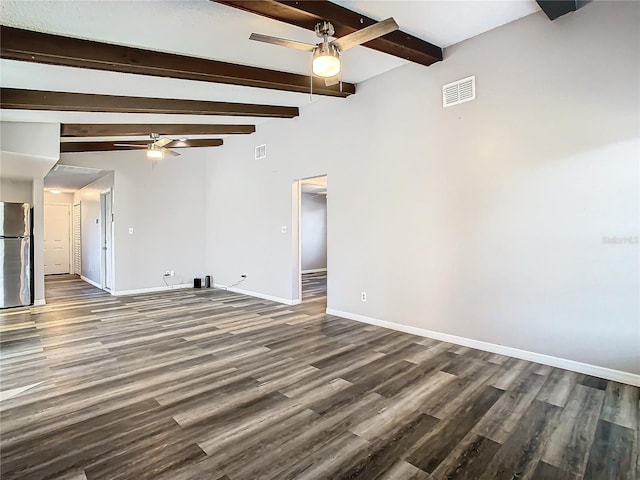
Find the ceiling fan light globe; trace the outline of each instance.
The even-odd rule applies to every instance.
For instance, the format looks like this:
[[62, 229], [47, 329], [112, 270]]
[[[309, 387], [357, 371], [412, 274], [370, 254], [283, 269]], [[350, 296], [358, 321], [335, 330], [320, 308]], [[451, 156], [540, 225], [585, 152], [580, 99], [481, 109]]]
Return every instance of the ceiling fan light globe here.
[[329, 55], [321, 55], [314, 58], [313, 63], [313, 73], [321, 77], [332, 77], [337, 75], [340, 71], [340, 62], [339, 58]]
[[312, 66], [312, 70], [315, 75], [326, 78], [335, 76], [339, 74], [341, 69], [341, 64], [338, 50], [330, 44], [328, 45], [323, 45], [314, 52]]
[[161, 150], [152, 148], [147, 150], [147, 158], [156, 160], [157, 159], [161, 159], [165, 156]]

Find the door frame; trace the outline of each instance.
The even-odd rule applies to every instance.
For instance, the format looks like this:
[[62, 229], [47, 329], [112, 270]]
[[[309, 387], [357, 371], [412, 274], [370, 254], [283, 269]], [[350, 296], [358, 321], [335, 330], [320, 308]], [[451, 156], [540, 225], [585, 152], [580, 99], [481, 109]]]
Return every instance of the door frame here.
[[[71, 206], [72, 217], [71, 220], [71, 242], [72, 270], [72, 274], [82, 275], [81, 267], [82, 265], [82, 204], [80, 201], [77, 203], [72, 203]], [[75, 251], [74, 227], [76, 219], [77, 219], [80, 232], [79, 246], [80, 252], [80, 260], [79, 264], [76, 264]], [[75, 209], [76, 205], [78, 208], [78, 214], [76, 218]]]
[[[45, 210], [47, 206], [63, 206], [67, 207], [67, 213], [69, 221], [68, 243], [69, 255], [69, 263], [68, 267], [69, 271], [69, 274], [73, 274], [73, 258], [72, 260], [73, 252], [72, 240], [73, 228], [72, 209], [72, 205], [67, 203], [53, 203], [49, 202], [44, 204]], [[44, 219], [44, 227], [44, 231], [46, 231], [46, 219]]]
[[[302, 302], [302, 249], [301, 245], [302, 211], [301, 205], [302, 199], [302, 185], [303, 181], [323, 177], [327, 177], [327, 186], [328, 184], [328, 174], [320, 174], [301, 178], [294, 180], [292, 187], [292, 225], [291, 229], [292, 235], [292, 247], [293, 290], [292, 288], [293, 296], [292, 300], [293, 304], [298, 304]], [[329, 262], [329, 243], [327, 234], [327, 267]], [[328, 201], [327, 196], [327, 219], [329, 210]], [[328, 287], [327, 289], [327, 303], [328, 301]]]
[[[113, 190], [111, 187], [100, 192], [100, 271], [100, 288], [110, 293], [114, 291], [115, 277], [114, 253], [113, 246], [114, 241], [113, 202]], [[104, 246], [106, 242], [106, 222], [111, 221], [111, 234], [109, 239], [110, 245], [110, 259], [106, 258], [105, 250]], [[106, 287], [107, 260], [109, 260], [111, 271], [111, 283], [110, 287]], [[106, 200], [108, 194], [110, 201], [111, 218], [107, 219], [106, 216]]]

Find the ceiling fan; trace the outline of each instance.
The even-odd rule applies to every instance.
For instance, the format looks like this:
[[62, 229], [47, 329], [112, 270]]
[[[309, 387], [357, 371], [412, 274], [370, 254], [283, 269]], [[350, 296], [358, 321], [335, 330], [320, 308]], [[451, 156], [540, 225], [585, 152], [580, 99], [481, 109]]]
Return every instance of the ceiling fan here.
[[113, 144], [116, 146], [125, 146], [137, 148], [147, 148], [147, 157], [151, 159], [162, 159], [166, 153], [173, 156], [178, 156], [181, 154], [179, 153], [164, 147], [175, 140], [166, 137], [160, 137], [160, 135], [156, 133], [151, 133], [150, 135], [151, 143], [147, 145], [143, 145], [119, 143]]
[[315, 34], [323, 40], [316, 45], [254, 33], [249, 36], [251, 40], [259, 41], [305, 51], [313, 52], [312, 68], [313, 74], [326, 79], [324, 83], [328, 86], [339, 83], [341, 68], [340, 53], [394, 31], [400, 28], [392, 17], [374, 24], [332, 41], [327, 39], [335, 34], [334, 26], [328, 21], [319, 22], [315, 27]]

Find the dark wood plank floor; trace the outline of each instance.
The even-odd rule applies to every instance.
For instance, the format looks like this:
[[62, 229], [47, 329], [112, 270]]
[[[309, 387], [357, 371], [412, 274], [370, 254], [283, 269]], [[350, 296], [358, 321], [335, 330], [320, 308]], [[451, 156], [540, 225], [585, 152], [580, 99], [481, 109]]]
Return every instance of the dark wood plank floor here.
[[[2, 366], [1, 459], [2, 479], [279, 479], [637, 479], [639, 388], [359, 323], [324, 314], [325, 298], [307, 291], [303, 304], [292, 307], [217, 289], [185, 290], [114, 298], [71, 277], [48, 278], [49, 305], [26, 311], [0, 312]], [[307, 278], [307, 288], [321, 290], [321, 278]]]

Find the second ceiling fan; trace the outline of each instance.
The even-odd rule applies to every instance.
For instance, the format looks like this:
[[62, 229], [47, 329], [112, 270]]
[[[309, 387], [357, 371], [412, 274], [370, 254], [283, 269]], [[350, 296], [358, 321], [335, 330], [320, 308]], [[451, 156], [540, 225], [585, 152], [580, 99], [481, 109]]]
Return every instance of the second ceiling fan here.
[[336, 33], [333, 26], [328, 20], [316, 24], [315, 29], [316, 35], [323, 40], [316, 45], [255, 33], [251, 34], [250, 39], [313, 53], [312, 70], [315, 75], [325, 78], [325, 85], [330, 86], [339, 83], [341, 70], [340, 53], [394, 31], [400, 28], [392, 17], [374, 24], [332, 41], [328, 39]]
[[175, 141], [167, 137], [160, 137], [160, 135], [156, 133], [151, 133], [150, 136], [151, 143], [147, 145], [142, 145], [122, 143], [116, 143], [115, 146], [124, 146], [138, 148], [147, 148], [147, 158], [156, 160], [164, 158], [165, 154], [176, 156], [180, 156], [180, 153], [176, 152], [164, 146], [167, 145]]

